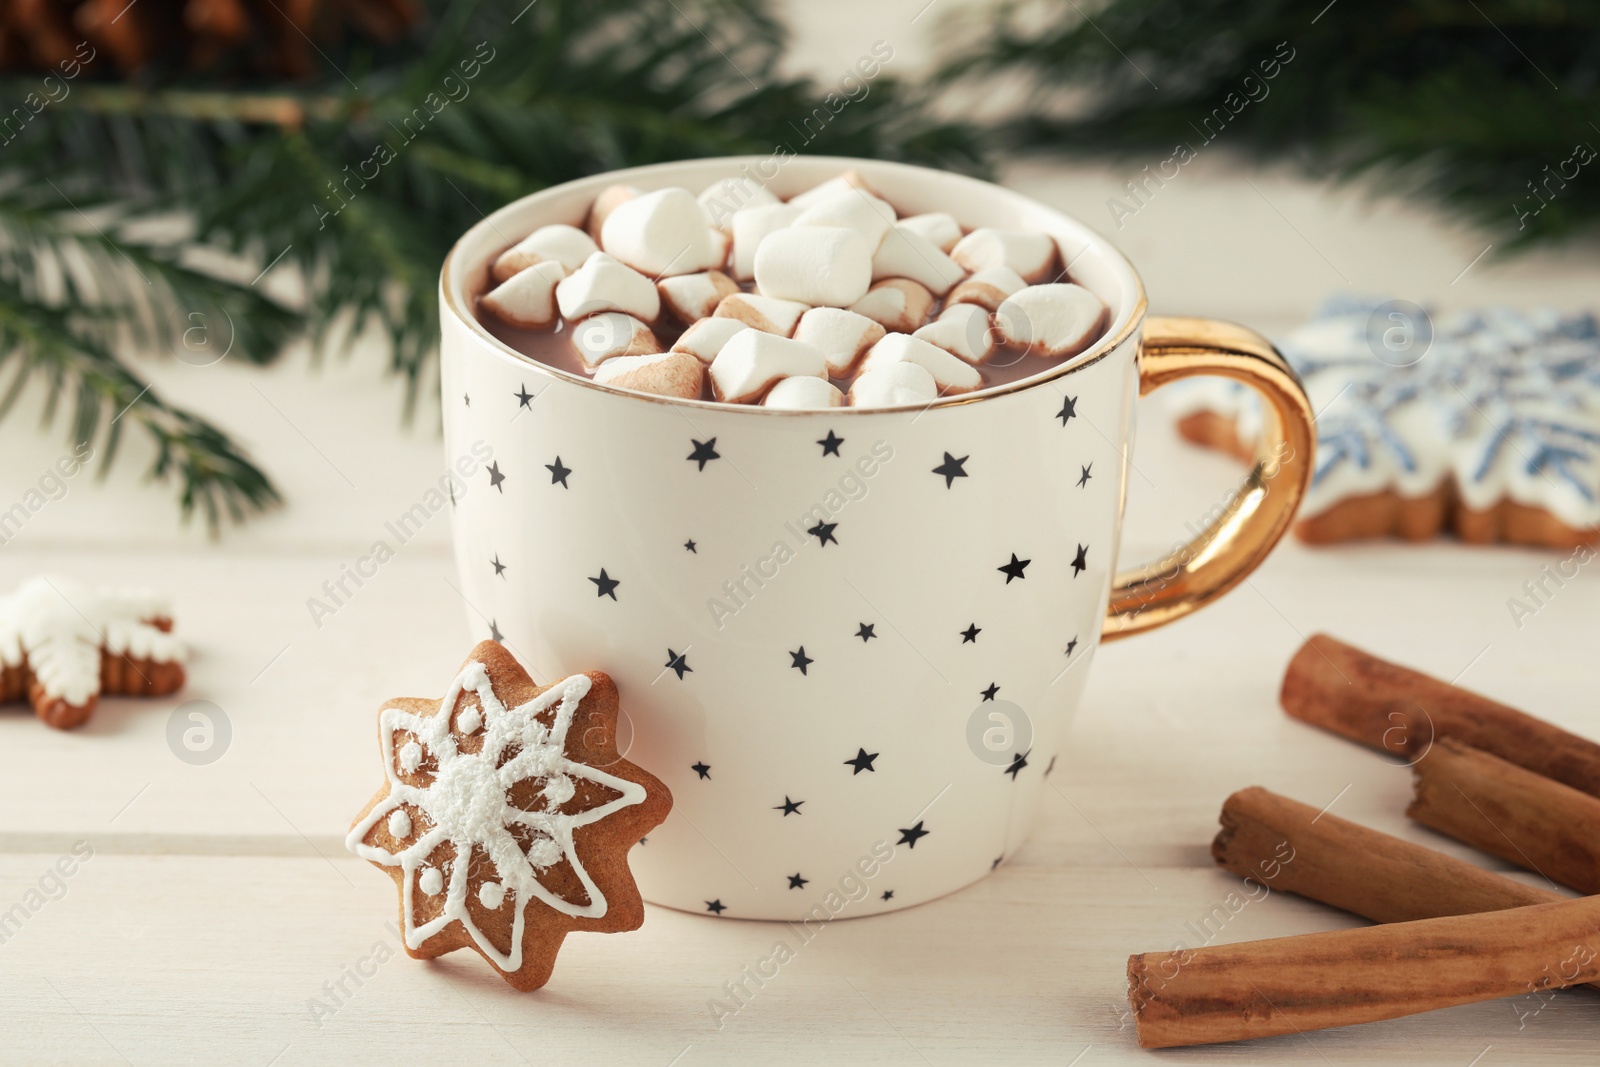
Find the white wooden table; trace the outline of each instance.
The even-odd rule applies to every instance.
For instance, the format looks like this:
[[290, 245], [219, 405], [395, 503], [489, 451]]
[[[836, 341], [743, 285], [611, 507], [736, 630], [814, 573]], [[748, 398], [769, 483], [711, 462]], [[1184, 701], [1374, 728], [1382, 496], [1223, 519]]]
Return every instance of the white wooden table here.
[[[1593, 667], [1600, 580], [1586, 572], [1518, 629], [1505, 605], [1551, 556], [1527, 551], [1372, 546], [1314, 551], [1289, 544], [1221, 605], [1163, 631], [1102, 649], [1033, 838], [986, 881], [945, 899], [886, 917], [836, 922], [804, 946], [788, 927], [651, 910], [638, 933], [570, 938], [547, 989], [515, 994], [467, 952], [425, 965], [399, 953], [392, 882], [342, 851], [343, 828], [378, 783], [373, 713], [388, 695], [438, 693], [469, 642], [441, 518], [402, 549], [354, 599], [316, 627], [305, 603], [419, 497], [442, 468], [430, 411], [412, 431], [397, 427], [398, 391], [369, 345], [314, 369], [303, 352], [275, 371], [157, 361], [147, 368], [160, 389], [236, 430], [289, 493], [290, 506], [214, 543], [176, 523], [168, 495], [132, 477], [148, 458], [131, 439], [109, 484], [80, 476], [0, 551], [0, 588], [43, 570], [93, 582], [149, 584], [169, 592], [194, 654], [188, 690], [166, 701], [108, 700], [83, 730], [53, 733], [20, 708], [0, 713], [0, 914], [21, 902], [27, 917], [0, 942], [0, 1061], [98, 1063], [604, 1063], [656, 1065], [725, 1062], [1357, 1063], [1482, 1064], [1593, 1063], [1600, 1044], [1600, 997], [1569, 991], [1521, 1023], [1510, 1001], [1241, 1047], [1139, 1052], [1124, 999], [1126, 956], [1183, 943], [1237, 883], [1211, 866], [1208, 848], [1222, 799], [1255, 783], [1448, 852], [1468, 852], [1404, 821], [1409, 775], [1389, 761], [1286, 719], [1275, 705], [1281, 670], [1305, 636], [1323, 629], [1599, 737]], [[1577, 307], [1593, 297], [1600, 266], [1578, 253], [1471, 265], [1487, 240], [1407, 210], [1237, 167], [1219, 156], [1200, 159], [1119, 233], [1101, 215], [1128, 167], [1012, 168], [1008, 181], [1081, 214], [1113, 236], [1143, 268], [1158, 312], [1215, 314], [1281, 330], [1346, 286], [1453, 308], [1496, 299]], [[1238, 473], [1232, 462], [1178, 445], [1158, 404], [1144, 405], [1123, 560], [1153, 555], [1210, 507]], [[21, 497], [64, 448], [20, 414], [0, 427], [0, 508]], [[1342, 927], [1355, 919], [1277, 894], [1243, 909], [1217, 936], [1228, 941]], [[179, 760], [166, 739], [170, 713], [187, 700], [213, 701], [232, 728], [225, 755], [203, 767]], [[707, 1003], [783, 938], [798, 955], [719, 1028]], [[59, 883], [46, 875], [75, 846], [94, 855]]]

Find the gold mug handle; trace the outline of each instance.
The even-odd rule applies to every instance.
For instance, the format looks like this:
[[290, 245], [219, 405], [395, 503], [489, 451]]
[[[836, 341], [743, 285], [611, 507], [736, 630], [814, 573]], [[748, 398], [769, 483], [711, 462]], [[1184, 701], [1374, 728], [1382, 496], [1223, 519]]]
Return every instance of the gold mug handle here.
[[1102, 640], [1108, 641], [1160, 627], [1205, 606], [1240, 583], [1265, 557], [1287, 531], [1311, 480], [1315, 442], [1314, 414], [1302, 384], [1285, 359], [1264, 336], [1236, 324], [1199, 318], [1151, 317], [1145, 320], [1138, 360], [1141, 396], [1180, 378], [1209, 375], [1232, 378], [1256, 390], [1266, 401], [1271, 417], [1265, 418], [1252, 470], [1221, 512], [1197, 537], [1157, 561], [1114, 577]]

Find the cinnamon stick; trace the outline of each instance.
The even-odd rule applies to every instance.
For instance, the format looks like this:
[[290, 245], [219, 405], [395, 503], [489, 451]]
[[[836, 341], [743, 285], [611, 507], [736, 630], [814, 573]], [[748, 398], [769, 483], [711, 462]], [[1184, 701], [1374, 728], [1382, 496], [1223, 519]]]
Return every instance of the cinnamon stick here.
[[1600, 799], [1448, 738], [1438, 743], [1428, 757], [1414, 766], [1414, 799], [1406, 814], [1414, 820], [1451, 837], [1583, 893], [1600, 893]]
[[1234, 793], [1224, 804], [1220, 817], [1221, 829], [1213, 842], [1212, 855], [1220, 867], [1274, 891], [1291, 892], [1383, 924], [1449, 915], [1474, 914], [1567, 899], [1553, 890], [1531, 886], [1447, 855], [1354, 823], [1257, 786]]
[[1600, 979], [1600, 897], [1586, 897], [1472, 915], [1459, 915], [1189, 950], [1140, 954], [1128, 959], [1129, 995], [1141, 1047], [1153, 1048], [1235, 1041], [1394, 1018], [1451, 1006], [1559, 988]]
[[1283, 682], [1280, 701], [1287, 714], [1346, 737], [1368, 747], [1414, 761], [1422, 758], [1440, 738], [1452, 738], [1586, 793], [1600, 798], [1600, 745], [1523, 712], [1429, 676], [1386, 661], [1329, 636], [1321, 633], [1310, 638], [1291, 661]]

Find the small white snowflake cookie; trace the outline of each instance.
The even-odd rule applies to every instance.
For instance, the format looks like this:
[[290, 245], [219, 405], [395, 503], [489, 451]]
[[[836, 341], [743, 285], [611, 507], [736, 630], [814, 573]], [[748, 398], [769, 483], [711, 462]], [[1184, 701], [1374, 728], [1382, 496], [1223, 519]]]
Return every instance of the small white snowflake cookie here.
[[345, 843], [351, 851], [391, 874], [400, 890], [401, 922], [407, 954], [424, 960], [461, 948], [473, 948], [517, 990], [535, 990], [547, 982], [564, 936], [571, 931], [617, 932], [635, 929], [643, 922], [643, 904], [627, 864], [627, 851], [667, 816], [672, 797], [660, 781], [619, 755], [616, 744], [618, 691], [603, 673], [578, 674], [539, 688], [504, 647], [488, 640], [476, 646], [442, 700], [405, 698], [389, 701], [380, 712], [380, 740], [386, 783], [354, 823]]
[[101, 695], [165, 696], [177, 691], [185, 682], [183, 645], [169, 633], [173, 622], [166, 601], [146, 591], [93, 589], [63, 579], [41, 576], [25, 581], [12, 595], [0, 597], [0, 703], [29, 701], [42, 721], [61, 730], [76, 727], [91, 717]]

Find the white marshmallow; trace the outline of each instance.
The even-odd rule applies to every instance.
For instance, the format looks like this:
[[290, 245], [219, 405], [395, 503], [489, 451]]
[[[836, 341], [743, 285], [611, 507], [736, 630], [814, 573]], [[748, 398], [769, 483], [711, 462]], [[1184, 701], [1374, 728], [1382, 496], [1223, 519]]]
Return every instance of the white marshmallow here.
[[617, 205], [605, 219], [601, 229], [601, 248], [635, 270], [654, 277], [700, 272], [720, 265], [717, 255], [717, 246], [693, 196], [687, 190], [673, 187], [642, 194]]
[[739, 291], [737, 283], [719, 270], [664, 278], [656, 284], [663, 303], [680, 321], [689, 324], [710, 316], [723, 298]]
[[794, 333], [794, 338], [813, 345], [823, 352], [829, 376], [833, 378], [846, 378], [869, 348], [886, 335], [885, 327], [870, 318], [850, 310], [830, 307], [816, 307], [803, 314]]
[[807, 410], [839, 407], [843, 405], [844, 398], [840, 390], [824, 378], [812, 376], [792, 376], [779, 381], [766, 393], [762, 406], [792, 410]]
[[592, 371], [606, 361], [616, 357], [660, 352], [661, 348], [654, 334], [643, 322], [622, 312], [606, 312], [585, 319], [573, 326], [570, 332], [570, 345], [587, 370]]
[[952, 215], [942, 212], [933, 212], [909, 217], [900, 221], [901, 226], [926, 238], [934, 245], [947, 254], [963, 236], [959, 222]]
[[974, 230], [961, 239], [951, 251], [951, 257], [960, 266], [971, 273], [1004, 266], [1013, 270], [1030, 284], [1046, 281], [1052, 276], [1057, 260], [1057, 247], [1052, 237], [1042, 233], [982, 227]]
[[903, 334], [891, 333], [877, 343], [867, 354], [862, 364], [863, 374], [886, 364], [899, 362], [916, 364], [930, 373], [942, 392], [947, 394], [966, 393], [982, 387], [984, 378], [974, 367], [943, 349], [926, 341]]
[[710, 364], [733, 334], [752, 328], [746, 323], [734, 318], [714, 318], [703, 319], [691, 325], [674, 344], [672, 350], [676, 352], [684, 352], [694, 355], [703, 363]]
[[613, 185], [607, 187], [600, 192], [591, 206], [585, 228], [593, 240], [599, 241], [605, 219], [621, 204], [642, 194], [640, 189], [630, 185]]
[[876, 196], [874, 191], [857, 171], [849, 170], [812, 188], [790, 198], [788, 202], [792, 205], [804, 208], [845, 191], [860, 190]]
[[760, 331], [787, 337], [791, 336], [800, 317], [809, 308], [804, 303], [756, 294], [736, 293], [724, 298], [718, 305], [714, 313], [716, 317], [735, 318]]
[[842, 227], [856, 231], [866, 238], [870, 251], [875, 251], [885, 235], [896, 222], [896, 212], [890, 204], [868, 193], [858, 190], [840, 191], [805, 207], [793, 226], [817, 226]]
[[1107, 306], [1090, 291], [1070, 282], [1026, 287], [1001, 304], [996, 313], [996, 321], [1007, 341], [1019, 347], [1027, 348], [1031, 355], [1050, 357], [1074, 355], [1090, 346], [1102, 334], [1108, 315]]
[[801, 208], [783, 204], [745, 208], [735, 214], [731, 223], [733, 276], [740, 281], [751, 281], [754, 276], [754, 260], [758, 248], [763, 239], [773, 232], [791, 225], [801, 214]]
[[890, 332], [910, 333], [925, 323], [934, 302], [932, 294], [920, 284], [905, 278], [891, 278], [874, 285], [863, 298], [851, 305], [849, 309], [880, 323]]
[[739, 403], [752, 401], [780, 379], [795, 376], [819, 377], [825, 374], [826, 368], [822, 353], [812, 345], [757, 330], [739, 332], [727, 342], [710, 366], [709, 372], [715, 396], [719, 401]]
[[536, 263], [513, 275], [482, 297], [481, 306], [503, 321], [523, 328], [542, 328], [550, 325], [556, 317], [555, 293], [559, 282], [567, 275], [561, 264], [553, 260]]
[[698, 399], [701, 394], [705, 366], [693, 355], [682, 352], [617, 356], [604, 362], [594, 371], [594, 381], [636, 391], [685, 399]]
[[992, 326], [989, 313], [979, 305], [967, 303], [949, 305], [936, 321], [916, 330], [913, 336], [937, 346], [971, 364], [981, 364], [992, 356], [996, 348], [995, 331]]
[[1005, 299], [1026, 287], [1027, 282], [1010, 267], [1000, 266], [976, 272], [968, 277], [954, 288], [947, 297], [947, 304], [975, 304], [993, 313]]
[[651, 280], [628, 267], [604, 252], [595, 252], [576, 272], [561, 280], [556, 287], [556, 299], [562, 317], [571, 322], [606, 311], [620, 311], [648, 322], [654, 322], [660, 315], [660, 295]]
[[732, 249], [732, 239], [731, 234], [715, 228], [708, 230], [713, 246], [713, 266], [719, 270], [726, 270]]
[[898, 224], [886, 234], [873, 259], [873, 281], [885, 278], [907, 278], [917, 282], [941, 297], [963, 278], [964, 271], [925, 236]]
[[758, 181], [746, 175], [721, 179], [709, 186], [696, 198], [709, 227], [727, 232], [730, 228], [733, 215], [743, 209], [782, 203], [780, 199]]
[[896, 362], [879, 365], [864, 372], [855, 379], [849, 393], [850, 405], [856, 407], [884, 407], [927, 403], [937, 398], [939, 389], [934, 377], [924, 368], [914, 363]]
[[755, 280], [761, 295], [813, 305], [847, 306], [864, 296], [871, 284], [872, 252], [867, 240], [854, 230], [833, 226], [804, 226], [796, 225], [770, 233], [760, 244], [754, 262]]
[[493, 264], [492, 275], [496, 282], [504, 282], [517, 273], [538, 262], [552, 261], [560, 264], [566, 274], [576, 271], [588, 257], [598, 250], [598, 246], [585, 232], [575, 227], [557, 224], [541, 227], [500, 255]]

